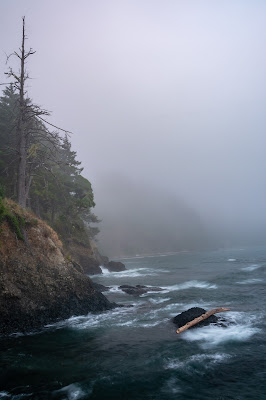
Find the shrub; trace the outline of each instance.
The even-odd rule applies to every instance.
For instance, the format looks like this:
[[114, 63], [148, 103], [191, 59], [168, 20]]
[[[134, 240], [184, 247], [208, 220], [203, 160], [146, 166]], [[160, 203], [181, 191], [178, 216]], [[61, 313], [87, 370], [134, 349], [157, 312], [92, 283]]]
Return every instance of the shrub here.
[[10, 211], [8, 207], [6, 207], [2, 198], [0, 196], [0, 224], [6, 220], [10, 228], [16, 235], [19, 240], [24, 240], [23, 234], [21, 230], [25, 225], [25, 220], [22, 216], [15, 213], [14, 214]]

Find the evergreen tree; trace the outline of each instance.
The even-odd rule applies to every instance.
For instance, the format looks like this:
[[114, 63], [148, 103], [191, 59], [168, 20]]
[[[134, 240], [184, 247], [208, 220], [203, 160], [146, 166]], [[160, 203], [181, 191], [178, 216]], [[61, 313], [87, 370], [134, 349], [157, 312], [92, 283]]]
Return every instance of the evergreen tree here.
[[57, 131], [49, 131], [41, 116], [49, 114], [33, 103], [27, 96], [25, 85], [28, 75], [25, 69], [25, 63], [28, 57], [35, 53], [31, 50], [25, 51], [25, 18], [23, 18], [22, 45], [18, 53], [12, 53], [20, 60], [20, 71], [17, 75], [11, 67], [7, 75], [14, 80], [4, 91], [0, 101], [0, 196], [4, 188], [7, 196], [17, 199], [22, 208], [28, 206], [40, 217], [44, 219], [60, 232], [63, 241], [70, 237], [85, 243], [91, 237], [98, 233], [98, 228], [91, 227], [90, 223], [98, 223], [97, 217], [91, 212], [91, 208], [95, 206], [90, 182], [81, 175], [82, 170], [80, 162], [76, 159], [76, 152], [71, 150], [71, 144], [67, 135], [62, 138]]

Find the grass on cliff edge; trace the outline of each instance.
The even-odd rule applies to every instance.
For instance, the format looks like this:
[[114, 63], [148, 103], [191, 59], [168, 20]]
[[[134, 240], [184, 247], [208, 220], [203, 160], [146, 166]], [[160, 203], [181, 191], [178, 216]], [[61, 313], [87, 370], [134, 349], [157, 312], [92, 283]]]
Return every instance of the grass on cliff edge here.
[[11, 200], [6, 198], [0, 198], [0, 225], [5, 221], [7, 222], [10, 228], [16, 235], [19, 240], [24, 240], [23, 232], [23, 228], [27, 226], [33, 226], [38, 224], [38, 219], [34, 217], [31, 213], [25, 211], [17, 204]]

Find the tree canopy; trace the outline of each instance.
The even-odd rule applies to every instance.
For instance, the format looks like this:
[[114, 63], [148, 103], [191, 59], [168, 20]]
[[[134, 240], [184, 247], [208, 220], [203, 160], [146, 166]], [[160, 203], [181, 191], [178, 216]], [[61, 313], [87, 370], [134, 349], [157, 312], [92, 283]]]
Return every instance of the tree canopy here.
[[40, 108], [28, 97], [25, 87], [25, 82], [28, 77], [24, 64], [26, 59], [35, 53], [31, 50], [25, 51], [25, 19], [23, 19], [22, 45], [19, 52], [12, 53], [20, 60], [20, 70], [17, 75], [11, 67], [7, 75], [12, 79], [11, 83], [4, 88], [0, 101], [0, 195], [5, 195], [17, 201], [23, 207], [27, 207], [34, 211], [36, 215], [46, 220], [50, 225], [56, 229], [63, 239], [72, 238], [83, 241], [98, 234], [98, 229], [89, 224], [98, 222], [97, 217], [90, 211], [95, 206], [92, 188], [90, 182], [81, 175], [83, 169], [76, 157], [76, 153], [72, 150], [67, 130], [62, 137], [57, 130], [50, 130], [41, 116], [49, 114]]

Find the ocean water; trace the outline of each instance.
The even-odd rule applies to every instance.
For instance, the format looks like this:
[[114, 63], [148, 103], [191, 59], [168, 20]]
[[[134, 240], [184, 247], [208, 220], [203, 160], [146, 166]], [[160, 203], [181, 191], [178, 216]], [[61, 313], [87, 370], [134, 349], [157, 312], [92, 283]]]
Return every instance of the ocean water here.
[[[112, 301], [132, 306], [97, 314], [74, 317], [46, 327], [40, 332], [0, 339], [0, 399], [67, 399], [71, 400], [86, 399], [123, 399], [127, 400], [150, 399], [166, 400], [177, 399], [203, 400], [207, 399], [266, 400], [266, 292], [265, 288], [266, 270], [266, 252], [266, 248], [234, 249], [200, 253], [181, 253], [173, 255], [128, 258], [123, 260], [128, 270], [120, 273], [110, 273], [104, 269], [104, 274], [92, 278], [97, 282], [113, 288], [104, 294]], [[229, 307], [232, 311], [222, 314], [228, 320], [225, 327], [211, 326], [189, 330], [177, 336], [171, 318], [194, 305], [209, 309], [221, 306]], [[160, 286], [164, 291], [152, 292], [136, 297], [124, 293], [117, 288], [122, 284]]]

